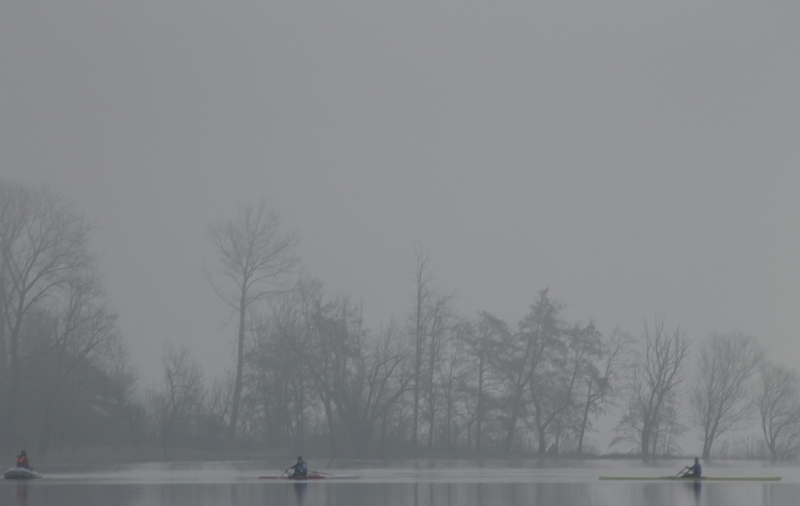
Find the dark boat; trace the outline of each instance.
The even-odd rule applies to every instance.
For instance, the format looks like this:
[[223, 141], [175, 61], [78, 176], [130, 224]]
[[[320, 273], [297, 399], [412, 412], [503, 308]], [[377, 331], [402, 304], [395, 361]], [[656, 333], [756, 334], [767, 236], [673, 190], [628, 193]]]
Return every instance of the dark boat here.
[[259, 476], [259, 479], [286, 480], [301, 481], [331, 479], [335, 480], [338, 479], [358, 479], [360, 475], [346, 475], [320, 474], [316, 473], [314, 474], [310, 474], [306, 476], [293, 476], [289, 475], [273, 476]]
[[779, 481], [782, 477], [754, 476], [710, 476], [692, 477], [670, 476], [600, 476], [599, 480], [634, 480], [645, 481], [656, 480], [679, 481]]

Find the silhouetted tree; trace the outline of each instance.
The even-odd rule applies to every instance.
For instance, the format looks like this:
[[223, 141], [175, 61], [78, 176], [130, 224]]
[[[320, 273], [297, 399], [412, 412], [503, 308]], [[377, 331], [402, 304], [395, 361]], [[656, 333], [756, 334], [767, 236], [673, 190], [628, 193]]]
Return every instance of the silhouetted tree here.
[[457, 417], [461, 418], [465, 415], [459, 412], [457, 402], [464, 399], [465, 391], [461, 388], [468, 373], [469, 362], [467, 358], [467, 342], [463, 335], [471, 330], [468, 322], [460, 321], [452, 329], [452, 337], [445, 341], [443, 347], [443, 357], [441, 361], [439, 374], [442, 382], [442, 396], [444, 404], [443, 422], [444, 426], [442, 432], [443, 446], [447, 449], [451, 449], [454, 442], [454, 436], [457, 429]]
[[712, 334], [700, 349], [698, 367], [698, 379], [692, 392], [691, 404], [695, 420], [703, 428], [703, 459], [710, 458], [713, 443], [723, 434], [734, 427], [743, 420], [752, 405], [752, 396], [748, 390], [750, 386], [749, 381], [757, 371], [759, 365], [763, 359], [764, 353], [757, 341], [752, 337], [736, 332], [725, 334]]
[[416, 267], [413, 275], [415, 284], [415, 296], [413, 316], [414, 335], [413, 391], [412, 445], [416, 446], [418, 441], [420, 410], [420, 400], [423, 386], [422, 381], [423, 356], [427, 334], [427, 329], [431, 315], [427, 310], [433, 295], [431, 286], [433, 274], [429, 255], [420, 245], [416, 250]]
[[504, 452], [510, 452], [520, 417], [527, 415], [528, 410], [527, 393], [533, 378], [545, 364], [547, 360], [547, 353], [558, 340], [560, 332], [558, 316], [561, 306], [560, 302], [551, 300], [548, 295], [548, 289], [539, 292], [539, 296], [519, 325], [519, 331], [513, 334], [508, 334], [505, 341], [495, 348], [496, 353], [493, 355], [494, 365], [503, 376], [506, 398], [503, 407], [506, 423], [506, 433], [503, 448]]
[[244, 361], [245, 335], [248, 309], [257, 302], [263, 300], [274, 291], [281, 277], [296, 265], [299, 259], [295, 251], [299, 239], [295, 232], [280, 232], [279, 214], [270, 210], [263, 199], [257, 205], [248, 204], [239, 208], [237, 215], [233, 220], [217, 221], [209, 225], [207, 236], [212, 245], [216, 247], [221, 266], [220, 275], [227, 283], [215, 282], [213, 276], [207, 272], [207, 276], [219, 297], [230, 306], [234, 314], [238, 314], [238, 328], [236, 374], [232, 402], [229, 440], [235, 440], [243, 385], [242, 380]]
[[299, 452], [304, 448], [308, 405], [313, 390], [311, 377], [307, 372], [303, 349], [307, 333], [304, 299], [313, 293], [314, 282], [299, 282], [293, 290], [273, 299], [270, 304], [270, 311], [253, 318], [253, 338], [248, 347], [249, 351], [246, 363], [246, 389], [248, 401], [255, 404], [261, 432], [270, 445], [281, 445], [290, 440]]
[[[351, 305], [345, 296], [319, 306], [313, 321], [315, 328], [311, 339], [304, 348], [309, 372], [312, 376], [321, 399], [329, 401], [331, 405], [326, 407], [326, 417], [338, 416], [348, 437], [352, 451], [357, 455], [363, 455], [370, 449], [379, 422], [408, 388], [411, 376], [402, 374], [405, 355], [399, 347], [394, 327], [390, 327], [375, 340], [363, 326], [359, 307]], [[329, 419], [329, 426], [335, 423]]]
[[442, 351], [452, 338], [452, 334], [455, 323], [454, 312], [451, 307], [452, 296], [448, 294], [444, 295], [436, 294], [432, 300], [430, 307], [426, 309], [428, 324], [426, 350], [426, 361], [425, 396], [427, 403], [426, 414], [428, 418], [428, 435], [427, 448], [432, 449], [434, 440], [438, 392], [441, 380], [441, 372]]
[[85, 368], [92, 367], [94, 362], [101, 362], [103, 357], [113, 353], [119, 338], [115, 314], [109, 310], [105, 294], [96, 276], [90, 275], [85, 277], [70, 280], [64, 288], [63, 305], [54, 307], [52, 340], [46, 344], [42, 352], [49, 367], [40, 375], [40, 381], [46, 382], [44, 416], [39, 439], [39, 450], [43, 455], [48, 450], [55, 421], [59, 414], [60, 403], [58, 402], [64, 393], [63, 389], [70, 385], [70, 378], [81, 374]]
[[668, 446], [664, 446], [678, 428], [676, 399], [680, 392], [679, 388], [685, 377], [684, 361], [687, 356], [691, 341], [677, 328], [670, 336], [664, 328], [664, 319], [656, 317], [652, 332], [646, 323], [642, 343], [642, 348], [631, 368], [627, 384], [627, 401], [624, 415], [617, 428], [624, 435], [620, 438], [615, 438], [614, 443], [630, 437], [638, 441], [641, 455], [647, 457], [660, 451], [668, 451]]
[[232, 376], [228, 375], [222, 378], [215, 378], [212, 382], [202, 403], [202, 416], [199, 430], [201, 439], [208, 448], [218, 448], [224, 443], [222, 441], [230, 414], [231, 402], [234, 381]]
[[191, 434], [190, 429], [200, 413], [200, 409], [204, 390], [202, 369], [191, 357], [188, 348], [182, 346], [177, 349], [171, 345], [166, 344], [162, 361], [164, 376], [164, 381], [160, 388], [153, 395], [162, 449], [166, 453], [168, 448], [178, 442], [187, 440]]
[[543, 454], [548, 451], [547, 440], [547, 432], [552, 424], [558, 423], [562, 432], [568, 425], [567, 415], [575, 403], [576, 387], [581, 380], [589, 375], [592, 362], [602, 353], [600, 332], [595, 329], [593, 322], [584, 326], [578, 325], [558, 330], [555, 327], [550, 339], [549, 352], [546, 356], [547, 360], [532, 374], [530, 392], [534, 410], [534, 421], [537, 431], [539, 453]]
[[505, 322], [487, 312], [480, 312], [476, 323], [464, 333], [463, 339], [467, 342], [467, 351], [471, 359], [472, 368], [472, 374], [465, 379], [463, 388], [474, 398], [475, 411], [474, 415], [475, 431], [475, 450], [479, 452], [483, 449], [484, 435], [484, 425], [487, 417], [488, 407], [491, 403], [491, 393], [495, 388], [498, 382], [495, 378], [504, 376], [501, 373], [493, 374], [493, 357], [499, 345], [510, 340], [510, 330]]
[[139, 378], [138, 372], [131, 367], [126, 350], [119, 341], [115, 341], [104, 363], [105, 374], [108, 378], [106, 389], [107, 399], [103, 407], [108, 414], [112, 428], [114, 443], [120, 444], [126, 440], [134, 450], [138, 450], [146, 435], [148, 420], [145, 404], [138, 400], [136, 394], [136, 388]]
[[0, 381], [5, 387], [4, 420], [0, 442], [0, 447], [8, 447], [16, 433], [19, 410], [18, 402], [22, 376], [22, 363], [29, 358], [20, 353], [22, 346], [23, 329], [31, 312], [60, 297], [69, 282], [96, 271], [96, 261], [89, 249], [89, 235], [92, 228], [86, 218], [76, 213], [71, 203], [45, 187], [33, 187], [3, 180], [0, 184], [0, 290], [0, 322], [3, 328], [0, 334]]
[[762, 432], [773, 462], [782, 459], [792, 459], [800, 455], [800, 378], [797, 371], [773, 363], [765, 362], [760, 369], [760, 384], [757, 393], [757, 400], [761, 421]]
[[604, 412], [603, 405], [619, 386], [628, 350], [633, 342], [630, 335], [616, 328], [609, 339], [601, 344], [602, 348], [601, 355], [596, 357], [594, 361], [589, 363], [587, 373], [583, 379], [584, 385], [583, 396], [581, 402], [581, 415], [576, 452], [580, 456], [583, 452], [583, 445], [586, 431], [591, 425], [591, 416]]

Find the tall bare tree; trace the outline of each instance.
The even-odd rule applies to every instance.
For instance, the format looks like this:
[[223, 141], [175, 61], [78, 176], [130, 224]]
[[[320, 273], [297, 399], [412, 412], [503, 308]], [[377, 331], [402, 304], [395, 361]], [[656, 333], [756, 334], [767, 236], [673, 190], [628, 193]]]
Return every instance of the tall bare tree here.
[[590, 363], [588, 373], [584, 378], [585, 382], [581, 406], [581, 418], [578, 433], [578, 439], [576, 452], [580, 456], [583, 452], [583, 445], [586, 431], [590, 426], [590, 417], [599, 412], [603, 412], [603, 404], [618, 387], [627, 352], [633, 341], [630, 335], [616, 328], [609, 339], [602, 343], [602, 353], [595, 363]]
[[240, 207], [236, 217], [231, 220], [220, 220], [209, 224], [207, 235], [209, 242], [216, 247], [221, 267], [219, 272], [224, 281], [218, 282], [211, 273], [207, 271], [207, 276], [219, 297], [231, 307], [233, 315], [238, 314], [237, 358], [230, 426], [228, 436], [231, 441], [235, 440], [242, 393], [242, 381], [247, 313], [250, 307], [256, 303], [262, 301], [279, 288], [282, 276], [291, 270], [300, 260], [295, 250], [299, 242], [297, 232], [281, 232], [279, 214], [269, 209], [264, 199], [257, 204], [247, 204]]
[[51, 299], [56, 298], [70, 281], [96, 270], [96, 261], [89, 249], [89, 237], [92, 227], [86, 218], [76, 213], [71, 203], [45, 187], [32, 187], [17, 183], [1, 181], [0, 186], [0, 282], [0, 318], [3, 328], [0, 334], [0, 383], [5, 384], [4, 422], [0, 436], [0, 447], [7, 447], [13, 439], [16, 431], [22, 362], [27, 358], [20, 353], [22, 332], [29, 315]]
[[698, 379], [692, 392], [691, 405], [695, 420], [703, 429], [703, 459], [710, 458], [713, 443], [723, 434], [741, 422], [751, 407], [752, 396], [748, 390], [749, 382], [763, 359], [764, 353], [756, 339], [736, 331], [725, 334], [712, 334], [700, 349], [698, 371]]
[[413, 414], [411, 439], [414, 446], [418, 444], [419, 423], [420, 415], [420, 400], [423, 386], [422, 381], [423, 359], [429, 315], [427, 308], [433, 295], [431, 287], [433, 276], [429, 255], [422, 246], [418, 246], [415, 251], [416, 259], [416, 267], [413, 274], [415, 285], [415, 295], [413, 321], [414, 329], [413, 334], [414, 338], [413, 385]]
[[664, 448], [665, 439], [674, 427], [674, 422], [677, 416], [676, 399], [680, 392], [680, 387], [686, 376], [684, 364], [691, 342], [679, 328], [670, 334], [665, 330], [664, 319], [656, 317], [652, 331], [646, 323], [642, 340], [642, 351], [634, 363], [628, 381], [628, 394], [626, 411], [618, 427], [623, 434], [623, 438], [615, 438], [615, 442], [630, 437], [638, 442], [641, 455], [646, 458], [656, 453], [660, 447]]
[[762, 432], [773, 462], [782, 459], [792, 459], [800, 455], [800, 378], [795, 370], [765, 361], [760, 370], [760, 384], [757, 393], [757, 399], [761, 421]]
[[427, 361], [426, 376], [426, 392], [428, 423], [428, 436], [427, 447], [432, 449], [434, 439], [438, 389], [441, 355], [444, 348], [452, 338], [452, 331], [455, 324], [454, 313], [450, 306], [452, 295], [447, 294], [443, 295], [437, 294], [431, 302], [430, 306], [426, 311], [429, 315], [429, 328], [427, 332], [428, 337], [426, 363]]

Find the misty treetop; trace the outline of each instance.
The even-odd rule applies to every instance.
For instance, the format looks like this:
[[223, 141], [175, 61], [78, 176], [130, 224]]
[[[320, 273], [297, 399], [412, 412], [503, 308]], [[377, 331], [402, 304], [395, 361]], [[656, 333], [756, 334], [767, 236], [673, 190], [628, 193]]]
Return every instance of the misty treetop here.
[[46, 188], [2, 181], [0, 185], [0, 406], [0, 448], [10, 449], [22, 441], [35, 444], [44, 453], [53, 442], [60, 445], [95, 437], [112, 438], [125, 429], [126, 400], [133, 376], [125, 362], [126, 358], [116, 323], [116, 315], [109, 307], [98, 265], [89, 243], [93, 226], [68, 200]]
[[243, 380], [245, 328], [249, 311], [253, 311], [256, 304], [266, 300], [280, 283], [281, 277], [294, 267], [299, 259], [295, 252], [298, 242], [296, 233], [287, 233], [280, 230], [279, 215], [268, 207], [262, 199], [257, 205], [246, 204], [239, 208], [237, 215], [234, 219], [214, 222], [209, 225], [207, 235], [209, 241], [217, 250], [220, 266], [219, 277], [214, 276], [214, 271], [207, 272], [207, 276], [219, 297], [238, 315], [237, 361], [228, 437], [231, 441], [235, 440], [242, 394]]
[[639, 337], [618, 328], [605, 336], [590, 319], [571, 322], [564, 314], [566, 303], [553, 297], [549, 289], [540, 290], [517, 322], [508, 322], [488, 312], [460, 315], [454, 294], [436, 286], [432, 259], [418, 246], [410, 285], [396, 288], [412, 295], [409, 307], [397, 308], [398, 317], [376, 330], [365, 327], [362, 305], [348, 296], [328, 291], [323, 282], [300, 270], [299, 234], [282, 229], [279, 217], [264, 201], [242, 205], [232, 218], [217, 220], [208, 225], [207, 240], [218, 261], [202, 270], [235, 323], [220, 330], [220, 337], [235, 335], [235, 358], [224, 378], [208, 378], [192, 357], [191, 348], [164, 343], [161, 375], [144, 384], [129, 361], [90, 241], [97, 231], [75, 205], [49, 189], [0, 180], [0, 446], [6, 451], [23, 445], [44, 453], [56, 447], [113, 446], [123, 450], [154, 448], [168, 456], [181, 449], [255, 449], [335, 455], [407, 456], [440, 452], [463, 455], [528, 453], [581, 455], [602, 452], [596, 429], [600, 418], [616, 420], [611, 448], [648, 457], [679, 453], [681, 440], [696, 443], [705, 459], [723, 455], [786, 459], [800, 455], [800, 379], [794, 370], [768, 362], [756, 339], [736, 331], [696, 339], [658, 315], [644, 324]]

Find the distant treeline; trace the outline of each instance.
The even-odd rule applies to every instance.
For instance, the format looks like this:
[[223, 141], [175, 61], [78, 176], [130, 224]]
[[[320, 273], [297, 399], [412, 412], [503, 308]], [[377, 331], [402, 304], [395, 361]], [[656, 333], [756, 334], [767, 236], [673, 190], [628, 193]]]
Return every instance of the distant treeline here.
[[[236, 360], [226, 378], [208, 382], [187, 347], [165, 346], [159, 386], [145, 391], [126, 353], [91, 245], [92, 225], [67, 199], [45, 187], [0, 181], [0, 448], [74, 449], [109, 444], [126, 450], [159, 445], [166, 454], [178, 449], [250, 448], [323, 451], [332, 456], [384, 456], [426, 454], [589, 454], [604, 450], [588, 442], [598, 417], [610, 413], [617, 418], [612, 447], [646, 457], [678, 453], [677, 440], [690, 428], [702, 433], [702, 456], [796, 458], [800, 449], [800, 380], [796, 371], [769, 362], [755, 338], [736, 332], [714, 334], [697, 343], [656, 315], [635, 337], [619, 328], [604, 336], [591, 321], [566, 321], [562, 304], [543, 289], [517, 324], [512, 324], [484, 311], [468, 316], [457, 313], [453, 295], [434, 286], [432, 262], [422, 246], [417, 249], [413, 283], [408, 288], [414, 301], [403, 317], [376, 331], [363, 327], [362, 308], [345, 296], [329, 295], [320, 281], [298, 272], [297, 234], [281, 230], [278, 215], [263, 202], [242, 206], [235, 217], [208, 225], [208, 240], [220, 263], [205, 273], [211, 287], [237, 316]], [[723, 437], [741, 429], [758, 435], [738, 440]]]

